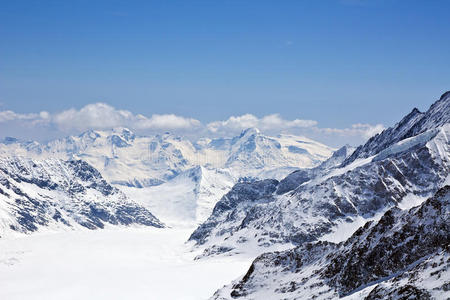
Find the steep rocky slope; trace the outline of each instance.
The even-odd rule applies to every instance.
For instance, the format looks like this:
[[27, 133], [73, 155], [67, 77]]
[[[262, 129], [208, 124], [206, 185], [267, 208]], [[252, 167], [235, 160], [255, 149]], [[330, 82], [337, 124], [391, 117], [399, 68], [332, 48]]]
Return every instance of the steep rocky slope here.
[[291, 250], [264, 254], [255, 259], [245, 276], [220, 290], [214, 295], [213, 299], [330, 299], [346, 297], [357, 299], [443, 299], [450, 297], [450, 202], [450, 186], [446, 185], [420, 206], [405, 211], [395, 207], [387, 211], [378, 222], [369, 222], [359, 229], [347, 240], [338, 244], [327, 242], [305, 243]]
[[107, 224], [118, 225], [140, 224], [148, 226], [163, 227], [162, 223], [145, 208], [128, 198], [120, 191], [106, 182], [97, 170], [82, 160], [69, 160], [49, 159], [41, 161], [18, 157], [0, 158], [0, 229], [1, 235], [9, 231], [32, 232], [44, 227], [49, 229], [64, 227], [75, 227], [80, 226], [91, 229], [102, 228]]
[[353, 154], [343, 163], [343, 166], [347, 165], [359, 158], [366, 158], [376, 154], [388, 147], [400, 141], [414, 136], [434, 128], [450, 123], [450, 91], [445, 93], [431, 106], [427, 112], [423, 113], [416, 108], [415, 108], [397, 124], [393, 127], [386, 130], [370, 138], [368, 142], [357, 148]]

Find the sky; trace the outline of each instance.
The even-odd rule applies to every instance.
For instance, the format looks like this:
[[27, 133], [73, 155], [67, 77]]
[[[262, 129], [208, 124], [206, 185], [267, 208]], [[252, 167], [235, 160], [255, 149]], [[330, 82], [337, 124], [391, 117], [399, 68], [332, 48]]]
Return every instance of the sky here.
[[77, 1], [0, 1], [0, 137], [15, 136], [20, 138], [44, 140], [89, 129], [127, 126], [143, 132], [173, 131], [180, 134], [233, 135], [246, 126], [257, 127], [270, 133], [285, 132], [309, 136], [333, 146], [361, 143], [373, 134], [395, 123], [415, 107], [424, 111], [444, 92], [450, 89], [450, 1], [353, 0], [293, 1]]

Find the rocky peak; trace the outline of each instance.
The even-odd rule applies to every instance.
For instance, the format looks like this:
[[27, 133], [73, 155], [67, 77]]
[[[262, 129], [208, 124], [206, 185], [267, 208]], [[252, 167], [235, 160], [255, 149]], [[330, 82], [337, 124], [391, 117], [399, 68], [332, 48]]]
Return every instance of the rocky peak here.
[[348, 165], [357, 159], [362, 158], [366, 158], [376, 154], [390, 146], [402, 140], [419, 134], [431, 129], [437, 128], [445, 124], [450, 122], [450, 93], [448, 91], [442, 95], [440, 99], [430, 106], [426, 113], [422, 113], [416, 107], [398, 123], [393, 127], [391, 127], [372, 137], [363, 145], [358, 147], [351, 156], [342, 163], [342, 167]]
[[239, 137], [240, 138], [244, 137], [245, 136], [255, 135], [260, 134], [260, 130], [256, 128], [255, 128], [251, 127], [253, 128], [248, 128], [242, 131]]

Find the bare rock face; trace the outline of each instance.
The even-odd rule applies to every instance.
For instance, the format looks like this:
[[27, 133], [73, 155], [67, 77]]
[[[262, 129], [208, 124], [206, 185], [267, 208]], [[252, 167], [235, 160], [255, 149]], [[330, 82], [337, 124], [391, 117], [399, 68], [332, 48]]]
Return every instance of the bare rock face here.
[[262, 254], [256, 258], [246, 275], [236, 282], [218, 291], [212, 299], [261, 299], [262, 295], [269, 299], [332, 299], [350, 295], [363, 291], [360, 295], [366, 299], [444, 299], [450, 296], [449, 284], [450, 272], [450, 222], [450, 185], [439, 189], [434, 196], [425, 201], [422, 205], [406, 210], [395, 208], [388, 210], [378, 222], [369, 222], [358, 230], [347, 240], [338, 244], [327, 242], [306, 243], [289, 251]]
[[163, 228], [163, 224], [146, 209], [126, 197], [123, 193], [106, 182], [97, 170], [82, 160], [67, 160], [49, 159], [41, 161], [16, 157], [0, 158], [0, 207], [2, 211], [0, 218], [1, 231], [13, 230], [23, 232], [31, 232], [45, 226], [67, 226], [71, 227], [79, 225], [91, 229], [103, 228], [105, 224], [121, 225], [138, 224]]

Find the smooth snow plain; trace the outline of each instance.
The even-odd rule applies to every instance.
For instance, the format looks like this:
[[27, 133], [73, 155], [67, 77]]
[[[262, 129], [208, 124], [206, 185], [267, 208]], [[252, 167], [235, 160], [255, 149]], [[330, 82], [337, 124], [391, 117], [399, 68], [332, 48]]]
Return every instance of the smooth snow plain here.
[[108, 299], [191, 300], [207, 299], [213, 295], [216, 290], [245, 273], [248, 269], [254, 257], [248, 256], [216, 257], [197, 260], [192, 259], [200, 253], [191, 252], [192, 246], [185, 242], [194, 228], [169, 228], [118, 227], [99, 230], [79, 230], [59, 232], [45, 232], [24, 236], [0, 238], [0, 298], [9, 300], [22, 299], [48, 300], [55, 299]]

